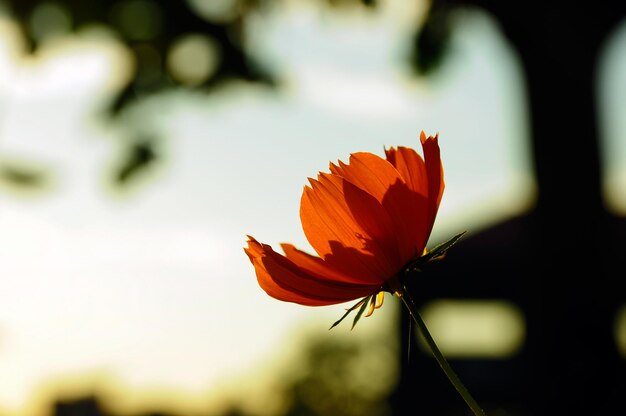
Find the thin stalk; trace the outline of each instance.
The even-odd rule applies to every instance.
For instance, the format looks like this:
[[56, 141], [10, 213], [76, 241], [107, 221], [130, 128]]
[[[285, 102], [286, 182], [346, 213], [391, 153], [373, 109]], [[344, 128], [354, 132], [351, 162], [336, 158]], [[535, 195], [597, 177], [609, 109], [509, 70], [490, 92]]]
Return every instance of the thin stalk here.
[[417, 325], [419, 330], [424, 337], [433, 355], [449, 380], [476, 416], [485, 416], [485, 413], [468, 391], [451, 367], [439, 349], [429, 331], [425, 323], [422, 319], [415, 304], [411, 298], [406, 288], [403, 283], [401, 290], [397, 293], [407, 308], [413, 320]]

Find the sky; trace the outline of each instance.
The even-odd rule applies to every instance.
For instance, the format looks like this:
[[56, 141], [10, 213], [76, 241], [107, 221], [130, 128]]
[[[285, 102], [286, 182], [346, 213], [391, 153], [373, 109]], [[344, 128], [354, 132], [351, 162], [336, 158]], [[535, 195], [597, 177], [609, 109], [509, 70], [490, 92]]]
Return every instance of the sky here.
[[626, 141], [623, 134], [626, 130], [626, 102], [623, 98], [626, 93], [626, 79], [623, 75], [626, 71], [626, 55], [623, 51], [626, 40], [626, 25], [619, 25], [611, 35], [599, 59], [597, 82], [599, 114], [599, 124], [601, 136], [605, 139], [600, 148], [603, 165], [603, 181], [605, 201], [608, 208], [619, 214], [626, 213], [626, 195], [623, 191], [626, 187]]
[[[517, 59], [490, 18], [474, 10], [459, 14], [447, 61], [434, 77], [413, 77], [403, 63], [411, 29], [408, 18], [423, 11], [402, 9], [401, 2], [384, 2], [382, 13], [332, 13], [304, 0], [255, 16], [248, 29], [257, 58], [277, 72], [285, 86], [277, 91], [244, 82], [234, 82], [209, 95], [173, 90], [130, 107], [121, 124], [99, 117], [101, 109], [128, 80], [132, 70], [125, 47], [98, 30], [55, 39], [35, 57], [23, 55], [17, 30], [8, 20], [0, 21], [0, 157], [46, 167], [52, 178], [47, 189], [34, 195], [18, 193], [0, 182], [0, 414], [26, 414], [35, 396], [76, 384], [107, 391], [124, 410], [141, 408], [155, 401], [174, 410], [186, 405], [202, 409], [218, 406], [219, 393], [231, 394], [235, 386], [253, 390], [269, 382], [282, 357], [295, 354], [305, 328], [325, 336], [365, 337], [390, 331], [395, 317], [394, 299], [389, 298], [382, 310], [350, 332], [347, 326], [327, 333], [328, 326], [342, 314], [344, 306], [308, 308], [273, 300], [259, 288], [243, 248], [247, 233], [272, 246], [285, 241], [310, 251], [298, 219], [300, 195], [307, 178], [328, 170], [329, 161], [346, 160], [351, 152], [368, 151], [382, 155], [384, 147], [401, 145], [419, 148], [419, 131], [439, 135], [447, 186], [430, 244], [435, 244], [465, 230], [471, 233], [530, 208], [535, 193], [529, 160], [526, 100]], [[105, 182], [129, 133], [138, 130], [159, 135], [166, 157], [129, 192], [116, 192]]]

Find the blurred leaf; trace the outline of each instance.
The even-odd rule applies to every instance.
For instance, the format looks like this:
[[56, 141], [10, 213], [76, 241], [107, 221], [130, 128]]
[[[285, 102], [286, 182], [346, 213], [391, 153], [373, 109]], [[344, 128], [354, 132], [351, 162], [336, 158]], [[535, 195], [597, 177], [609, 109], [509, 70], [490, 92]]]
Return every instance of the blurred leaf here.
[[15, 184], [16, 185], [26, 187], [38, 187], [42, 185], [45, 180], [45, 174], [42, 172], [14, 166], [2, 166], [0, 169], [0, 175], [6, 180]]
[[[69, 30], [75, 30], [96, 23], [104, 25], [116, 32], [120, 40], [135, 51], [141, 47], [151, 50], [150, 54], [135, 54], [137, 69], [129, 85], [114, 98], [108, 110], [111, 115], [116, 115], [133, 102], [155, 93], [161, 92], [173, 86], [184, 86], [172, 79], [164, 65], [173, 44], [181, 37], [191, 34], [205, 34], [219, 43], [220, 59], [217, 70], [201, 87], [205, 92], [210, 93], [214, 88], [229, 80], [238, 79], [274, 86], [276, 81], [272, 75], [253, 61], [246, 49], [242, 32], [246, 18], [261, 2], [249, 0], [242, 3], [233, 19], [225, 22], [210, 21], [197, 14], [186, 2], [159, 0], [122, 0], [113, 2], [102, 0], [55, 0], [53, 3], [66, 13], [70, 25]], [[22, 27], [26, 42], [34, 53], [44, 39], [36, 37], [31, 22], [33, 15], [43, 3], [39, 0], [6, 0], [6, 4], [10, 14]]]
[[144, 171], [156, 161], [158, 156], [154, 149], [154, 145], [152, 141], [145, 140], [134, 144], [129, 149], [127, 154], [115, 176], [115, 181], [119, 184], [124, 185], [131, 181], [139, 174]]
[[412, 65], [418, 74], [423, 75], [428, 75], [439, 68], [445, 56], [449, 43], [451, 29], [450, 27], [449, 10], [441, 8], [432, 10], [421, 28], [416, 33], [414, 37], [412, 51], [410, 59]]
[[0, 185], [4, 184], [10, 189], [20, 192], [26, 192], [30, 193], [43, 191], [51, 185], [51, 175], [49, 171], [43, 167], [35, 164], [13, 161], [2, 160], [0, 163]]

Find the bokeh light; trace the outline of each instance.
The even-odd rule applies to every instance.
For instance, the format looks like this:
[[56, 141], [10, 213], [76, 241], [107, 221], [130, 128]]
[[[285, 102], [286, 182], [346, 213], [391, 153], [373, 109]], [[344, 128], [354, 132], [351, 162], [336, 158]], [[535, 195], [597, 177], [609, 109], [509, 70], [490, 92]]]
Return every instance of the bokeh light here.
[[444, 299], [431, 302], [424, 306], [422, 311], [423, 317], [442, 351], [447, 357], [454, 358], [462, 357], [500, 359], [510, 357], [522, 349], [525, 336], [525, 325], [524, 318], [519, 308], [509, 302], [494, 300], [459, 300]]
[[30, 31], [38, 42], [41, 42], [48, 39], [65, 34], [71, 30], [71, 17], [67, 10], [62, 6], [56, 3], [50, 2], [43, 2], [34, 9], [30, 21]]
[[171, 76], [183, 85], [194, 86], [199, 85], [206, 81], [216, 70], [219, 63], [219, 47], [215, 41], [208, 37], [203, 35], [196, 34], [194, 35], [188, 35], [176, 40], [171, 47], [167, 57], [167, 66]]

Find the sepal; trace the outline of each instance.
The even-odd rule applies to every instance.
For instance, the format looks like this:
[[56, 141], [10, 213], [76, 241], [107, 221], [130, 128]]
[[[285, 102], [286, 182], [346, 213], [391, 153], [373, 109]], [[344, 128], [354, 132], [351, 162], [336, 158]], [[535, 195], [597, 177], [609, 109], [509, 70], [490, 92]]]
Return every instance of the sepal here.
[[359, 309], [353, 321], [351, 329], [353, 329], [356, 324], [360, 319], [368, 305], [376, 295], [370, 295], [363, 298], [355, 304], [346, 310], [345, 314], [330, 327], [329, 330], [333, 328], [343, 321], [350, 313], [357, 309]]
[[420, 257], [408, 263], [404, 270], [406, 274], [407, 273], [413, 271], [421, 271], [422, 266], [430, 262], [442, 259], [450, 248], [457, 243], [460, 238], [467, 232], [465, 231], [454, 236], [448, 240], [436, 246], [432, 249], [428, 251]]

